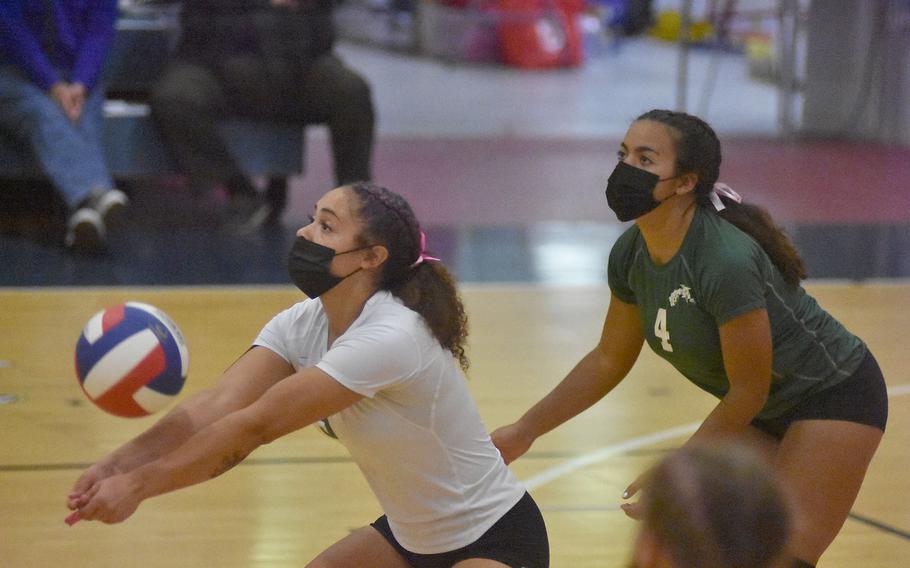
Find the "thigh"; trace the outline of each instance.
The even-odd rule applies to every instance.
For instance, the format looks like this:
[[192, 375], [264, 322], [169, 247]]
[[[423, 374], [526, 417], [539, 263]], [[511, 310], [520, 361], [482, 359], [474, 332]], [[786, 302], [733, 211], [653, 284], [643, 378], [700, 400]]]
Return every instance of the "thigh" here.
[[292, 119], [307, 123], [324, 123], [333, 115], [344, 111], [344, 107], [363, 103], [370, 104], [370, 88], [362, 76], [345, 65], [341, 59], [330, 53], [317, 58], [302, 78], [296, 82], [297, 88], [287, 91], [293, 98], [287, 101], [288, 111], [293, 114]]
[[0, 125], [15, 134], [22, 134], [23, 126], [39, 120], [54, 120], [69, 123], [61, 108], [50, 96], [14, 68], [10, 67], [0, 67]]
[[846, 519], [859, 491], [869, 464], [883, 435], [882, 430], [873, 426], [838, 420], [801, 420], [791, 424], [780, 444], [776, 458], [776, 467], [791, 490], [796, 510], [796, 531], [794, 539], [794, 553], [802, 559], [815, 563], [834, 538]]
[[287, 94], [295, 89], [300, 80], [299, 76], [288, 70], [282, 61], [270, 61], [257, 54], [236, 54], [224, 59], [220, 64], [220, 77], [222, 78], [228, 103], [236, 114], [256, 118], [268, 118], [274, 115], [280, 118], [287, 113], [287, 108], [291, 99]]
[[99, 84], [92, 89], [87, 95], [86, 101], [80, 118], [78, 122], [78, 127], [80, 131], [91, 143], [96, 144], [100, 143], [100, 139], [103, 126], [104, 114], [105, 91], [103, 86]]
[[20, 101], [32, 99], [38, 96], [42, 96], [50, 100], [49, 94], [42, 90], [15, 67], [11, 66], [0, 66], [0, 104], [5, 105], [10, 105], [20, 103]]
[[328, 548], [307, 565], [307, 568], [347, 568], [355, 566], [369, 566], [373, 568], [410, 568], [408, 563], [404, 559], [380, 533], [372, 527], [368, 526], [357, 529]]
[[225, 89], [219, 76], [209, 67], [200, 62], [188, 59], [177, 59], [170, 63], [164, 70], [152, 89], [152, 105], [160, 107], [169, 103], [189, 105], [195, 108], [203, 108], [215, 110], [225, 110], [227, 106], [227, 99]]
[[298, 71], [294, 62], [284, 59], [268, 59], [257, 53], [235, 53], [224, 56], [210, 74], [212, 80], [219, 85], [221, 96], [231, 115], [264, 120], [300, 121], [301, 93], [303, 86], [310, 78]]
[[774, 464], [779, 447], [779, 440], [771, 435], [750, 424], [737, 439], [745, 445], [749, 447], [763, 457], [768, 464]]

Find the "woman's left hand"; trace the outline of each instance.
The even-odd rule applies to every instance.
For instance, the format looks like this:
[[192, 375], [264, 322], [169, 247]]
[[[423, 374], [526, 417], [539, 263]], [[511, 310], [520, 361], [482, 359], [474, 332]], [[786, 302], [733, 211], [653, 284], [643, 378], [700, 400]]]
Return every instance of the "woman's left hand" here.
[[107, 524], [118, 523], [128, 519], [138, 507], [143, 498], [139, 495], [138, 487], [130, 474], [122, 474], [113, 476], [97, 482], [85, 493], [77, 497], [78, 508], [75, 520], [96, 520]]
[[[624, 491], [622, 497], [624, 499], [628, 499], [637, 494], [646, 480], [650, 472], [649, 470], [636, 478]], [[621, 508], [628, 517], [640, 521], [642, 513], [640, 501], [629, 503], [622, 503]]]

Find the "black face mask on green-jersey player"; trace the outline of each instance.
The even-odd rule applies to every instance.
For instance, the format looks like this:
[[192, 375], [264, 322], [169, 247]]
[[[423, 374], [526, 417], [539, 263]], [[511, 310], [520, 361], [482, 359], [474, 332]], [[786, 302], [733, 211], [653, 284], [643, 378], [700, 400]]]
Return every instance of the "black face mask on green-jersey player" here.
[[672, 179], [679, 176], [661, 179], [655, 174], [620, 161], [610, 175], [605, 193], [609, 207], [613, 210], [619, 220], [624, 222], [636, 219], [659, 206], [661, 202], [653, 198], [653, 191], [658, 183]]

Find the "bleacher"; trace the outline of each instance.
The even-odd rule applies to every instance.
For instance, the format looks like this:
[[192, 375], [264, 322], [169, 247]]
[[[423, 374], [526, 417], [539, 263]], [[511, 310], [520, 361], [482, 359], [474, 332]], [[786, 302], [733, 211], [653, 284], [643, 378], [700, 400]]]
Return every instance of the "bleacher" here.
[[[151, 86], [173, 52], [179, 32], [176, 13], [157, 11], [144, 13], [123, 13], [117, 24], [117, 32], [107, 60], [105, 74], [108, 96], [105, 106], [104, 143], [108, 164], [113, 176], [119, 180], [151, 177], [176, 173], [176, 164], [153, 124], [145, 98]], [[303, 172], [304, 125], [241, 119], [230, 119], [221, 124], [222, 133], [245, 172], [252, 175], [267, 175], [271, 177], [286, 177]], [[43, 178], [42, 172], [28, 150], [0, 132], [0, 178], [33, 180]]]

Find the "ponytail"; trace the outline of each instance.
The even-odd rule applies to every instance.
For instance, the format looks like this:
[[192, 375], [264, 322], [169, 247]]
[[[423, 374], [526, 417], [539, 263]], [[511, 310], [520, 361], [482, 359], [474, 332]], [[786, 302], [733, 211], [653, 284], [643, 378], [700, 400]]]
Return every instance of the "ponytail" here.
[[469, 363], [465, 350], [465, 346], [468, 330], [466, 313], [456, 289], [454, 279], [442, 263], [435, 261], [429, 261], [420, 264], [412, 269], [410, 278], [391, 292], [407, 306], [421, 315], [433, 334], [442, 346], [455, 356], [463, 370], [467, 370]]
[[358, 182], [348, 185], [360, 202], [359, 217], [365, 227], [360, 237], [361, 244], [373, 243], [385, 245], [389, 255], [383, 266], [377, 286], [381, 290], [388, 290], [406, 306], [419, 314], [442, 347], [452, 353], [463, 370], [467, 370], [469, 363], [465, 350], [468, 331], [466, 313], [452, 277], [443, 264], [425, 255], [424, 240], [413, 210], [403, 197], [385, 188], [366, 182]]
[[783, 229], [777, 226], [767, 211], [756, 205], [736, 202], [729, 198], [719, 197], [726, 208], [718, 212], [711, 202], [711, 195], [718, 178], [721, 161], [721, 145], [716, 133], [706, 122], [695, 116], [675, 111], [655, 109], [641, 115], [635, 120], [647, 120], [661, 123], [668, 127], [676, 145], [677, 155], [676, 172], [697, 174], [698, 181], [694, 190], [698, 203], [731, 223], [755, 239], [781, 273], [788, 284], [795, 286], [807, 276], [804, 264], [798, 252]]
[[743, 202], [739, 203], [729, 198], [721, 197], [724, 207], [723, 211], [717, 212], [707, 196], [701, 194], [696, 197], [699, 204], [714, 212], [744, 232], [748, 234], [759, 244], [780, 272], [787, 283], [794, 286], [807, 277], [805, 266], [797, 250], [790, 240], [784, 229], [776, 225], [768, 211], [759, 206]]

